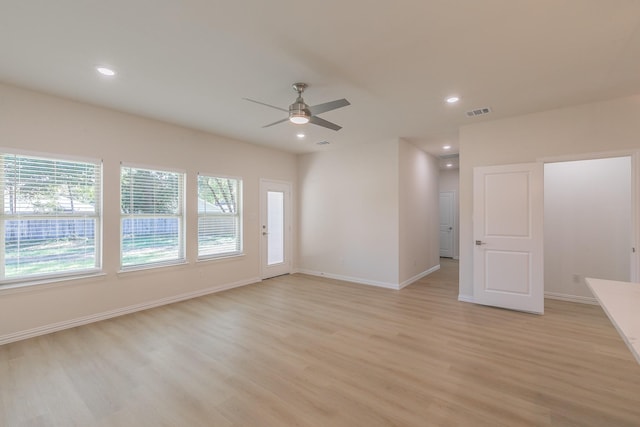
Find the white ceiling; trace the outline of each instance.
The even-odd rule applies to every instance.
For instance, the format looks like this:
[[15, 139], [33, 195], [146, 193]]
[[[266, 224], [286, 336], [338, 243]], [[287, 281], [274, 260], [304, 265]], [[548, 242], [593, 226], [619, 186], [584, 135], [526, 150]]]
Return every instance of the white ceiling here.
[[[392, 2], [365, 0], [327, 0], [319, 2], [276, 0], [106, 0], [0, 0], [0, 81], [298, 153], [324, 150], [376, 139], [405, 138], [435, 154], [443, 154], [440, 147], [449, 142], [457, 152], [457, 130], [459, 125], [638, 93], [640, 89], [640, 0], [396, 0]], [[294, 136], [301, 127], [287, 123], [264, 129], [260, 126], [284, 118], [287, 114], [242, 100], [243, 96], [286, 108], [296, 98], [290, 84], [300, 81], [310, 84], [304, 98], [310, 106], [344, 97], [353, 105], [320, 116], [345, 127], [337, 132], [311, 125], [302, 125], [307, 137], [302, 142]], [[119, 73], [113, 80], [99, 76], [93, 67], [107, 64]], [[486, 117], [467, 118], [464, 111], [487, 106], [494, 111]], [[443, 99], [452, 93], [463, 97], [457, 105], [447, 105]], [[315, 145], [326, 139], [331, 145]]]

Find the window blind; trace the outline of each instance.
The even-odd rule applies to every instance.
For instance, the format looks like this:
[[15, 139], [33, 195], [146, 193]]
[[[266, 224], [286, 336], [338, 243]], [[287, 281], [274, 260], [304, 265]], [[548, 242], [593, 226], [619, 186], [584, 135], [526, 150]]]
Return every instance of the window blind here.
[[198, 258], [206, 258], [238, 254], [242, 251], [240, 202], [241, 198], [241, 183], [239, 179], [202, 175], [198, 175]]
[[84, 162], [6, 153], [0, 153], [0, 186], [3, 190], [0, 226], [0, 234], [4, 250], [0, 256], [0, 281], [13, 281], [41, 276], [66, 275], [100, 268], [100, 239], [101, 165], [100, 161]]
[[138, 267], [153, 264], [184, 262], [183, 215], [183, 192], [184, 174], [172, 171], [147, 169], [121, 165], [121, 268]]

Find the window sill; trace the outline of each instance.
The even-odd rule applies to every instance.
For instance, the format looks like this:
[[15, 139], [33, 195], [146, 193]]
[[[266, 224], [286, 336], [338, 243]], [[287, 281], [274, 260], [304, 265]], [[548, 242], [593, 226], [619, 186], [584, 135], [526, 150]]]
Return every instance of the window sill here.
[[139, 274], [150, 273], [154, 271], [163, 271], [169, 268], [183, 268], [189, 264], [186, 260], [182, 260], [174, 263], [159, 264], [147, 265], [136, 266], [119, 270], [117, 273], [118, 276], [134, 274]]
[[242, 258], [245, 257], [245, 253], [237, 253], [237, 254], [214, 256], [198, 258], [195, 263], [204, 263], [213, 262], [220, 261], [218, 262], [237, 260]]
[[39, 291], [52, 288], [68, 286], [82, 280], [98, 278], [107, 276], [105, 272], [99, 271], [99, 272], [65, 276], [28, 281], [0, 284], [0, 296], [18, 293]]

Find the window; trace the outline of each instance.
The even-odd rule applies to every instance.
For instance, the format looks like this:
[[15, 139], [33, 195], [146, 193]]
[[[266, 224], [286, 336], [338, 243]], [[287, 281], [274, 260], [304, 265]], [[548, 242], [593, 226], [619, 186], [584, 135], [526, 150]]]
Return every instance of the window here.
[[0, 227], [2, 251], [0, 255], [0, 281], [8, 282], [45, 277], [53, 277], [100, 269], [100, 236], [101, 162], [74, 161], [5, 153], [0, 153], [0, 182], [3, 192]]
[[198, 175], [198, 258], [206, 258], [239, 254], [242, 250], [240, 201], [241, 197], [241, 181], [237, 179]]
[[162, 264], [173, 264], [185, 261], [183, 231], [183, 200], [184, 174], [177, 172], [139, 168], [122, 165], [121, 170], [121, 265], [123, 269]]

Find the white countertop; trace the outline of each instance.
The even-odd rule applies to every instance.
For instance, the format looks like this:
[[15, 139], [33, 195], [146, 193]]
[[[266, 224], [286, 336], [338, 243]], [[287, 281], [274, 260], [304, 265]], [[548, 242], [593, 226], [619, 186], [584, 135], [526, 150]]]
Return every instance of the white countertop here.
[[590, 278], [586, 278], [586, 282], [599, 302], [601, 306], [620, 334], [638, 362], [640, 364], [640, 283], [634, 283]]

